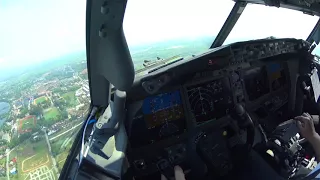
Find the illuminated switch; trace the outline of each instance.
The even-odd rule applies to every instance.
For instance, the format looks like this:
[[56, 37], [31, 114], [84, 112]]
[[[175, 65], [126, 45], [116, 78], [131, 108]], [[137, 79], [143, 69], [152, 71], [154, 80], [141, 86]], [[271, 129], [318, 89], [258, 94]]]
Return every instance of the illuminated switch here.
[[228, 132], [227, 131], [223, 131], [222, 135], [225, 136], [229, 135], [228, 134]]

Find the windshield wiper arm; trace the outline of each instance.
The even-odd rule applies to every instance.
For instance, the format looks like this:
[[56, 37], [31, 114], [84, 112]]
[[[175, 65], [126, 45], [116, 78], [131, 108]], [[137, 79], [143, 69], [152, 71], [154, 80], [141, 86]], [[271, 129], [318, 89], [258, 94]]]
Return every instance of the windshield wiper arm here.
[[227, 19], [222, 27], [219, 32], [213, 43], [210, 48], [213, 48], [221, 46], [224, 42], [230, 33], [236, 23], [241, 15], [247, 4], [247, 2], [238, 2], [240, 1], [236, 2]]

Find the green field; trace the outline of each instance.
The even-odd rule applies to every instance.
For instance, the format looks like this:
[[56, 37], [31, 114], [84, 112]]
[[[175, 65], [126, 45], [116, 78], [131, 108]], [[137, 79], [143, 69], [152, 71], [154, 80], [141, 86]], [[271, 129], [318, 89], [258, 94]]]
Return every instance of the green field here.
[[35, 101], [36, 104], [40, 104], [46, 101], [47, 100], [45, 96], [43, 96], [36, 98]]
[[6, 158], [5, 157], [1, 159], [0, 162], [0, 166], [6, 166]]
[[18, 174], [13, 176], [11, 175], [10, 179], [21, 180], [28, 179], [27, 175], [28, 176], [29, 172], [34, 170], [42, 166], [48, 166], [50, 170], [52, 167], [52, 162], [49, 153], [46, 141], [44, 139], [40, 141], [35, 143], [31, 142], [28, 140], [18, 146], [15, 150], [10, 153], [10, 160], [17, 156], [17, 162]]
[[[28, 171], [34, 169], [36, 168], [34, 167], [40, 166], [49, 162], [50, 160], [49, 154], [45, 146], [40, 148], [34, 151], [35, 153], [34, 155], [25, 159], [24, 158], [23, 165], [23, 171]], [[45, 145], [45, 142], [42, 144]]]
[[67, 102], [70, 106], [76, 106], [78, 103], [75, 95], [75, 91], [71, 91], [69, 92], [62, 95], [62, 96]]
[[67, 151], [65, 151], [63, 152], [56, 157], [56, 163], [57, 161], [59, 171], [61, 171], [67, 158], [69, 152]]
[[[14, 158], [18, 157], [17, 156], [17, 150], [16, 149], [12, 151], [11, 152], [9, 158], [10, 161]], [[19, 180], [19, 174], [15, 174], [17, 175], [10, 175], [10, 180]]]
[[51, 119], [56, 120], [57, 120], [57, 116], [61, 115], [60, 114], [59, 110], [58, 109], [54, 107], [54, 108], [49, 109], [48, 111], [44, 113], [44, 117], [46, 121], [47, 119], [47, 121]]
[[35, 116], [34, 118], [33, 116], [29, 118], [22, 121], [21, 131], [22, 130], [32, 129], [34, 126], [34, 122], [35, 124], [34, 120]]
[[[52, 152], [55, 155], [57, 155], [63, 152], [68, 146], [74, 142], [75, 136], [76, 136], [78, 131], [81, 129], [81, 125], [76, 128], [66, 133], [64, 133], [70, 129], [68, 129], [66, 128], [61, 131], [58, 133], [51, 136], [49, 136], [49, 140], [52, 137], [60, 135], [57, 139], [56, 137], [55, 139], [50, 141]], [[62, 133], [63, 135], [61, 135]]]
[[62, 169], [67, 158], [73, 143], [75, 138], [75, 136], [74, 134], [68, 142], [70, 142], [66, 145], [64, 142], [65, 145], [62, 151], [55, 157], [58, 167], [59, 171], [61, 172]]
[[60, 150], [62, 145], [67, 137], [68, 136], [71, 134], [67, 133], [66, 132], [66, 136], [64, 135], [61, 136], [50, 142], [52, 150], [52, 153], [55, 155], [59, 154], [60, 152], [61, 154], [61, 150]]

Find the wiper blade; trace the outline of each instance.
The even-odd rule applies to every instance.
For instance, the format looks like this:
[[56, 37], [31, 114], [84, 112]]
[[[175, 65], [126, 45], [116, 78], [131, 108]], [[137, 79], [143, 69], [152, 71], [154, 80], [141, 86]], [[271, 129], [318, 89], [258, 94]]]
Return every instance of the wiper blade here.
[[148, 72], [149, 73], [151, 73], [160, 69], [167, 66], [182, 60], [185, 59], [181, 57], [181, 58], [174, 61], [169, 62], [163, 65], [153, 69]]
[[173, 57], [166, 59], [158, 61], [159, 62], [155, 61], [156, 62], [152, 61], [148, 62], [147, 66], [146, 66], [143, 68], [136, 71], [135, 70], [136, 75], [140, 73], [145, 72], [151, 69], [152, 70], [147, 73], [149, 73], [166, 66], [170, 64], [174, 63], [183, 59], [182, 57], [178, 56], [173, 56]]

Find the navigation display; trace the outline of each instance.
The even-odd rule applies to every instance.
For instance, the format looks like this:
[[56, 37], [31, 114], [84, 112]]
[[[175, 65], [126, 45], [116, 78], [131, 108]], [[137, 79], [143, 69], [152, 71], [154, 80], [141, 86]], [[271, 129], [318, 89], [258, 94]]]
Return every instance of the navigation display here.
[[215, 80], [208, 82], [187, 87], [188, 98], [192, 114], [197, 124], [201, 124], [201, 123], [220, 118], [226, 115], [233, 103], [228, 78], [223, 78], [221, 79]]
[[131, 147], [140, 147], [146, 145], [183, 133], [186, 129], [186, 125], [182, 103], [180, 93], [180, 91], [175, 91], [171, 92], [165, 93], [150, 97], [144, 98], [141, 109], [137, 113], [134, 118], [131, 129], [130, 137]]
[[262, 96], [269, 93], [270, 92], [267, 71], [265, 66], [261, 66], [263, 67], [256, 67], [246, 71], [244, 73], [245, 86], [248, 97], [250, 101], [253, 101]]

